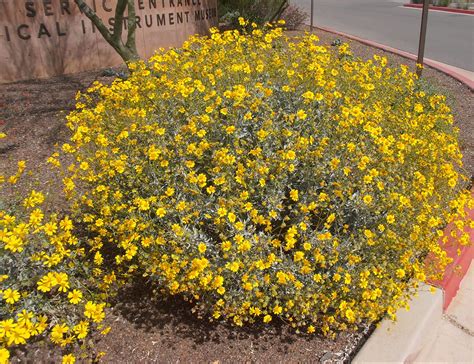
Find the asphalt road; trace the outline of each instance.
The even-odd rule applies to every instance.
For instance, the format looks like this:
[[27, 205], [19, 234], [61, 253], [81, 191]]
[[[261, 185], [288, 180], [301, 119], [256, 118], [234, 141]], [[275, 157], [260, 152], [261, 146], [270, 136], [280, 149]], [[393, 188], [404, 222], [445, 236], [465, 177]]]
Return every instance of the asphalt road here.
[[[402, 7], [404, 0], [314, 0], [314, 25], [330, 28], [412, 53], [417, 54], [421, 17], [421, 10]], [[474, 71], [474, 15], [467, 15], [434, 11], [429, 12], [425, 53], [425, 57], [470, 71]], [[311, 0], [291, 0], [291, 3], [299, 6], [309, 13]]]

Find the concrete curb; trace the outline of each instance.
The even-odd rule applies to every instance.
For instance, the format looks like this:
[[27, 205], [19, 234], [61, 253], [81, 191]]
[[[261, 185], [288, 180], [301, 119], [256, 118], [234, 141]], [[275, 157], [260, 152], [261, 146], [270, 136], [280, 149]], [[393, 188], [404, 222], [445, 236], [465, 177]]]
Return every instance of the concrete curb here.
[[[466, 274], [474, 257], [474, 229], [470, 228], [466, 229], [470, 236], [470, 245], [462, 248], [459, 256], [457, 252], [456, 238], [452, 237], [451, 233], [455, 228], [454, 224], [449, 224], [444, 231], [444, 235], [448, 237], [448, 247], [442, 246], [454, 260], [446, 269], [443, 279], [438, 282], [429, 282], [432, 286], [425, 285], [421, 286], [418, 296], [413, 298], [410, 303], [410, 311], [406, 312], [402, 309], [397, 311], [397, 323], [392, 323], [389, 319], [384, 319], [354, 358], [353, 363], [387, 362], [408, 363], [415, 361], [419, 354], [430, 350], [435, 344], [436, 335], [438, 328], [442, 323], [443, 313], [455, 297], [461, 282]], [[474, 220], [474, 209], [467, 210], [467, 221]], [[434, 295], [427, 291], [434, 288]], [[470, 192], [474, 199], [474, 187]]]
[[[474, 10], [462, 9], [443, 7], [429, 5], [429, 10], [443, 11], [445, 12], [458, 13], [463, 14], [474, 15]], [[422, 9], [423, 5], [421, 4], [408, 4], [410, 3], [402, 5], [405, 7], [413, 8]]]
[[[411, 60], [415, 61], [417, 60], [417, 56], [411, 53], [407, 52], [388, 46], [352, 35], [334, 30], [334, 29], [324, 27], [316, 26], [315, 28], [320, 30], [342, 36], [355, 41], [398, 55]], [[472, 91], [474, 91], [474, 78], [471, 78], [461, 73], [462, 70], [452, 66], [450, 66], [440, 62], [425, 58], [424, 63], [429, 66], [459, 81], [464, 84]]]
[[[468, 227], [464, 230], [470, 235], [470, 245], [466, 246], [460, 247], [460, 253], [458, 256], [458, 244], [456, 244], [456, 239], [451, 234], [452, 231], [457, 229], [451, 222], [444, 230], [444, 235], [449, 238], [447, 245], [442, 247], [447, 251], [447, 253], [454, 261], [447, 267], [442, 280], [438, 281], [428, 282], [431, 284], [442, 289], [444, 293], [443, 309], [446, 310], [456, 295], [462, 280], [466, 274], [474, 257], [474, 229]], [[465, 211], [467, 212], [466, 221], [474, 221], [474, 209]], [[474, 200], [474, 187], [471, 191], [471, 195]]]
[[404, 363], [411, 362], [423, 348], [433, 342], [435, 338], [435, 334], [442, 319], [442, 312], [443, 296], [441, 290], [435, 288], [434, 293], [430, 292], [431, 287], [427, 285], [421, 285], [417, 296], [410, 301], [410, 310], [408, 311], [402, 308], [397, 311], [397, 320], [395, 323], [387, 319], [382, 320], [380, 324], [369, 338], [353, 360], [352, 363]]

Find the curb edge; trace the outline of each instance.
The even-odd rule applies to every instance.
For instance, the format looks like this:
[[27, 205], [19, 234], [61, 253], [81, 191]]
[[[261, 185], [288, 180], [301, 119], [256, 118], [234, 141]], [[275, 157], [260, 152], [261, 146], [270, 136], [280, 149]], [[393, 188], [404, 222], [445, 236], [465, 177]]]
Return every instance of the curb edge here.
[[[433, 10], [446, 12], [464, 14], [470, 15], [474, 15], [474, 10], [464, 9], [450, 8], [446, 7], [434, 6], [430, 5], [428, 10]], [[403, 4], [403, 7], [413, 8], [418, 9], [422, 9], [422, 4], [417, 4], [405, 3], [407, 4]]]
[[[470, 245], [460, 247], [460, 253], [458, 256], [458, 249], [459, 245], [456, 245], [457, 238], [450, 235], [455, 228], [454, 223], [450, 223], [444, 230], [444, 236], [448, 237], [448, 245], [444, 248], [453, 261], [446, 269], [442, 280], [438, 281], [430, 281], [428, 283], [443, 290], [444, 295], [443, 304], [443, 310], [446, 311], [459, 289], [461, 282], [465, 276], [474, 258], [474, 229], [468, 227], [465, 231], [470, 235]], [[474, 221], [474, 209], [468, 210], [467, 211], [466, 219]], [[471, 191], [471, 196], [474, 200], [474, 187]]]

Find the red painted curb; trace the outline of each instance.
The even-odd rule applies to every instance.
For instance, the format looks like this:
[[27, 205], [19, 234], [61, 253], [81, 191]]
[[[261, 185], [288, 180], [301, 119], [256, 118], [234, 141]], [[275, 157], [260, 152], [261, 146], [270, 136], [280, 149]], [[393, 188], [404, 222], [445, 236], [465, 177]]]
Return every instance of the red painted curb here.
[[[334, 30], [329, 28], [316, 26], [315, 28], [320, 30], [339, 35], [358, 42], [401, 56], [405, 58], [417, 61], [417, 56], [413, 54], [372, 41], [361, 38], [348, 34]], [[474, 81], [450, 68], [450, 67], [439, 62], [434, 61], [430, 59], [425, 59], [424, 63], [429, 66], [459, 81], [464, 84], [472, 91], [474, 91]]]
[[[443, 309], [446, 310], [454, 297], [455, 297], [461, 282], [470, 266], [471, 263], [474, 258], [474, 229], [468, 227], [464, 230], [470, 235], [470, 245], [462, 247], [459, 256], [457, 252], [459, 245], [456, 238], [451, 237], [451, 232], [458, 230], [452, 223], [448, 225], [444, 231], [444, 236], [448, 237], [448, 242], [446, 245], [442, 244], [440, 239], [440, 244], [447, 253], [454, 261], [446, 268], [442, 281], [429, 282], [433, 285], [443, 289], [444, 295]], [[467, 216], [465, 217], [465, 221], [474, 221], [474, 209], [467, 210]], [[471, 195], [474, 199], [474, 187], [471, 191]]]
[[[434, 10], [447, 12], [456, 13], [467, 14], [474, 15], [474, 10], [465, 9], [461, 9], [445, 7], [434, 6], [430, 5], [429, 8], [430, 10]], [[418, 8], [420, 9], [424, 6], [421, 4], [405, 4], [402, 6], [412, 8]]]

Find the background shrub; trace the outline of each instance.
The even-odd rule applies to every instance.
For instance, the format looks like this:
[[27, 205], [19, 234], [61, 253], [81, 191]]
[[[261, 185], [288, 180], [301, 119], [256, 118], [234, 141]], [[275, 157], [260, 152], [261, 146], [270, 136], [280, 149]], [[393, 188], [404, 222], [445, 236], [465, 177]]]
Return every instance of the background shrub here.
[[289, 30], [296, 30], [301, 28], [305, 23], [305, 22], [310, 16], [300, 8], [291, 4], [282, 14], [281, 19], [285, 21], [285, 27]]
[[[331, 49], [319, 45], [315, 34], [288, 40], [281, 29], [269, 28], [242, 35], [239, 31], [213, 32], [211, 38], [193, 38], [180, 49], [159, 52], [146, 63], [132, 64], [134, 71], [128, 80], [116, 80], [109, 86], [98, 83], [78, 98], [77, 110], [67, 117], [74, 136], [61, 149], [76, 160], [65, 168], [65, 191], [73, 201], [76, 216], [95, 236], [88, 241], [92, 248], [112, 257], [120, 271], [145, 275], [158, 284], [166, 294], [179, 295], [195, 303], [195, 310], [214, 319], [226, 319], [238, 325], [282, 319], [298, 329], [328, 333], [336, 329], [346, 329], [364, 321], [376, 320], [386, 313], [393, 318], [396, 308], [402, 306], [421, 280], [440, 272], [449, 260], [437, 243], [443, 225], [457, 213], [462, 214], [470, 195], [462, 191], [467, 180], [461, 173], [461, 158], [453, 118], [443, 96], [425, 92], [405, 65], [395, 69], [387, 66], [387, 59], [378, 57], [365, 61], [353, 57], [346, 44]], [[427, 254], [433, 255], [427, 267], [423, 262]], [[461, 240], [467, 244], [467, 234]]]
[[261, 25], [265, 24], [267, 22], [275, 21], [279, 20], [285, 9], [287, 9], [289, 5], [287, 0], [237, 0], [239, 1], [231, 0], [219, 0], [219, 13], [220, 11], [222, 21], [233, 26], [239, 26], [238, 18], [243, 17], [251, 22]]

